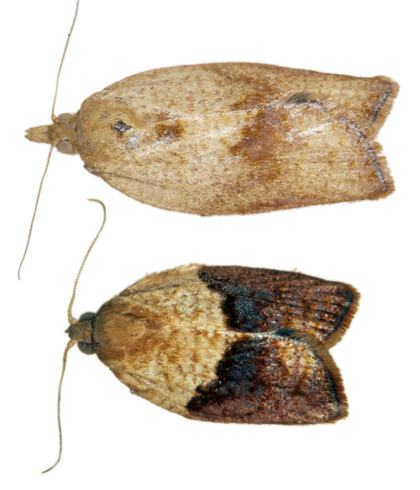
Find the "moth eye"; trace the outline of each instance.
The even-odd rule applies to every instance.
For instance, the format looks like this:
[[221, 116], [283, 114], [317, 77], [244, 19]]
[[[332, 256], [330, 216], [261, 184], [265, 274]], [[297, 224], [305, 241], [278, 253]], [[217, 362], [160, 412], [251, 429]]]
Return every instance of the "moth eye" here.
[[77, 343], [79, 350], [85, 354], [91, 355], [90, 354], [95, 354], [95, 347], [93, 343], [81, 342], [79, 342]]
[[112, 125], [112, 129], [120, 135], [121, 135], [133, 128], [129, 125], [124, 122], [125, 121], [119, 120], [114, 124]]
[[67, 123], [73, 120], [74, 118], [74, 114], [68, 113], [63, 113], [59, 115], [57, 119], [61, 122], [63, 123]]
[[67, 154], [72, 154], [76, 153], [75, 147], [73, 145], [68, 139], [62, 139], [57, 143], [56, 147], [59, 152]]
[[96, 316], [97, 315], [93, 312], [84, 312], [79, 318], [79, 322], [85, 321], [87, 320], [91, 320], [95, 318]]

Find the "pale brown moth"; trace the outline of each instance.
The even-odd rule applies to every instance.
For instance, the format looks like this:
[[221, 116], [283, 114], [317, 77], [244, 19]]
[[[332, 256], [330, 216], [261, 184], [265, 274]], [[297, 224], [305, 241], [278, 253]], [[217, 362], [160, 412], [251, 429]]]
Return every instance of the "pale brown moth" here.
[[46, 143], [65, 153], [79, 153], [88, 171], [102, 178], [112, 186], [138, 201], [165, 209], [207, 216], [254, 213], [319, 204], [385, 197], [395, 189], [385, 159], [375, 138], [391, 108], [399, 86], [387, 77], [360, 78], [254, 63], [214, 63], [156, 69], [128, 77], [87, 98], [76, 113], [53, 116], [53, 123], [28, 129], [26, 137], [32, 141]]
[[147, 204], [170, 210], [205, 215], [213, 215], [253, 213], [318, 204], [384, 197], [393, 191], [393, 183], [380, 147], [374, 140], [388, 113], [398, 90], [397, 84], [386, 77], [362, 78], [313, 72], [254, 63], [215, 63], [209, 64], [163, 68], [137, 74], [122, 80], [87, 98], [76, 113], [60, 115], [51, 125], [32, 128], [26, 133], [29, 140], [47, 143], [66, 153], [79, 153], [87, 169], [130, 197]]
[[[347, 415], [347, 402], [339, 371], [327, 350], [339, 341], [357, 309], [359, 294], [352, 286], [340, 282], [328, 281], [299, 273], [237, 266], [208, 266], [193, 264], [146, 276], [101, 306], [96, 313], [85, 313], [76, 321], [71, 312], [80, 270], [69, 306], [69, 327], [66, 331], [70, 338], [63, 360], [63, 374], [68, 350], [77, 343], [82, 353], [95, 354], [132, 392], [163, 408], [192, 419], [217, 422], [270, 424], [310, 424], [334, 422]], [[60, 405], [62, 374], [58, 401]], [[61, 443], [61, 424], [59, 415], [60, 439]]]

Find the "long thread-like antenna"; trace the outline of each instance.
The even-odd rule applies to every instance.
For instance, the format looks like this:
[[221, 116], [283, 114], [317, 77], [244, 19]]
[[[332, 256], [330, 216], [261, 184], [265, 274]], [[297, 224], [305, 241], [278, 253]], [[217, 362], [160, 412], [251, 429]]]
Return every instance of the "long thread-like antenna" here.
[[89, 247], [86, 253], [79, 270], [74, 283], [72, 294], [71, 298], [69, 303], [67, 312], [70, 325], [77, 321], [72, 314], [72, 310], [76, 294], [77, 288], [81, 273], [90, 254], [90, 253], [99, 237], [105, 225], [107, 216], [106, 212], [106, 208], [103, 202], [97, 199], [89, 199], [89, 201], [94, 202], [100, 204], [103, 210], [103, 220], [101, 225], [95, 237]]
[[50, 162], [53, 149], [53, 145], [51, 145], [48, 155], [46, 164], [40, 182], [34, 208], [33, 214], [31, 220], [24, 252], [19, 265], [18, 270], [18, 280], [22, 279], [21, 278], [21, 270], [26, 257], [31, 239], [33, 228], [34, 223], [36, 216], [40, 198], [41, 193], [47, 172]]
[[62, 386], [64, 378], [66, 368], [68, 352], [76, 343], [76, 340], [70, 340], [67, 344], [63, 354], [62, 364], [62, 368], [60, 378], [58, 390], [57, 405], [57, 419], [59, 438], [59, 451], [57, 459], [54, 464], [42, 472], [43, 474], [48, 472], [57, 466], [61, 459], [63, 446], [62, 430], [61, 421], [61, 400]]
[[[34, 209], [31, 221], [26, 244], [24, 251], [18, 270], [18, 279], [21, 280], [21, 270], [29, 248], [35, 219], [43, 185], [50, 163], [53, 146], [50, 148], [46, 165], [40, 181]], [[80, 0], [76, 0], [76, 4], [75, 11], [69, 33], [68, 34], [56, 77], [55, 88], [51, 112], [51, 117], [54, 122], [56, 120], [55, 111], [61, 73], [71, 36], [72, 35], [78, 14]]]
[[76, 22], [78, 14], [80, 0], [77, 0], [74, 15], [70, 29], [69, 33], [68, 33], [66, 41], [61, 60], [59, 66], [57, 74], [55, 86], [55, 91], [52, 106], [51, 113], [51, 117], [54, 122], [55, 118], [56, 118], [55, 113], [55, 109], [60, 81], [61, 73], [69, 44]]
[[[77, 341], [72, 339], [68, 343], [64, 351], [62, 365], [62, 369], [58, 388], [57, 407], [57, 418], [59, 441], [59, 451], [57, 459], [54, 464], [41, 473], [47, 473], [57, 466], [61, 459], [63, 447], [63, 442], [61, 418], [61, 399], [62, 387], [66, 368], [68, 352], [76, 343]], [[72, 316], [72, 308], [75, 298], [77, 288], [81, 273], [84, 267], [88, 257], [91, 252], [103, 229], [106, 222], [106, 208], [103, 202], [97, 199], [89, 199], [89, 201], [95, 202], [100, 204], [103, 210], [103, 218], [102, 223], [96, 235], [90, 245], [83, 259], [75, 280], [71, 297], [68, 307], [68, 319], [71, 326], [78, 321]]]

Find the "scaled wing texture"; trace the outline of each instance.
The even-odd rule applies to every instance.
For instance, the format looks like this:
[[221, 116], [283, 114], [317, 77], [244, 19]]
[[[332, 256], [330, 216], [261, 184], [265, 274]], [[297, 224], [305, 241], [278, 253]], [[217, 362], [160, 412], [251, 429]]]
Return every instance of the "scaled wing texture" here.
[[354, 288], [343, 283], [327, 281], [302, 274], [255, 268], [190, 265], [150, 275], [139, 281], [102, 306], [96, 316], [94, 334], [97, 355], [112, 370], [115, 375], [135, 393], [162, 407], [190, 418], [223, 422], [304, 424], [336, 421], [347, 414], [347, 402], [339, 372], [327, 349], [341, 338], [357, 307], [358, 293]]

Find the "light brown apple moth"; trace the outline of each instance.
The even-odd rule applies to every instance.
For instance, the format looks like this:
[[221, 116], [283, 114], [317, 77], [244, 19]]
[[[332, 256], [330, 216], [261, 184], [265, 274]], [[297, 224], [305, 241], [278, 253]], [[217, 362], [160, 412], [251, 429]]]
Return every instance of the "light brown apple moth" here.
[[347, 415], [347, 403], [339, 372], [327, 350], [339, 340], [348, 326], [357, 308], [359, 293], [348, 284], [325, 280], [298, 273], [238, 266], [208, 266], [193, 264], [150, 275], [137, 282], [104, 304], [97, 313], [85, 313], [78, 320], [73, 320], [67, 332], [84, 353], [97, 355], [132, 392], [166, 409], [190, 418], [209, 421], [247, 423], [311, 424], [335, 421]]
[[351, 285], [334, 281], [329, 281], [299, 273], [239, 266], [211, 266], [192, 264], [146, 276], [103, 304], [96, 313], [88, 312], [76, 319], [72, 312], [79, 279], [86, 261], [106, 222], [106, 207], [100, 200], [92, 199], [102, 206], [104, 214], [102, 225], [87, 251], [76, 278], [68, 308], [69, 327], [66, 331], [70, 338], [64, 352], [57, 401], [57, 412], [59, 435], [59, 453], [56, 462], [44, 471], [52, 470], [62, 458], [62, 437], [60, 409], [62, 385], [69, 351], [76, 343], [82, 352], [96, 355], [132, 392], [163, 408], [189, 418], [205, 421], [268, 424], [313, 424], [335, 422], [347, 415], [347, 401], [339, 371], [328, 351], [340, 340], [357, 310], [359, 294]]
[[69, 307], [69, 327], [66, 331], [70, 338], [64, 353], [58, 400], [58, 424], [60, 436], [60, 448], [57, 460], [46, 472], [54, 468], [60, 460], [62, 452], [60, 408], [62, 384], [69, 350], [75, 345], [85, 354], [95, 354], [131, 392], [165, 409], [191, 419], [214, 422], [266, 424], [314, 424], [334, 422], [347, 416], [347, 401], [340, 373], [328, 350], [342, 338], [357, 309], [360, 294], [349, 284], [325, 280], [299, 273], [239, 266], [211, 266], [191, 264], [146, 276], [103, 304], [96, 313], [87, 311], [76, 320], [71, 313], [80, 271], [77, 277]]
[[29, 129], [26, 136], [33, 141], [49, 143], [66, 153], [79, 153], [89, 171], [136, 200], [165, 209], [204, 215], [245, 214], [317, 204], [380, 198], [393, 192], [393, 183], [379, 145], [374, 139], [390, 110], [399, 86], [387, 77], [360, 78], [253, 63], [215, 63], [155, 69], [128, 77], [87, 98], [77, 113], [54, 117], [53, 124]]

